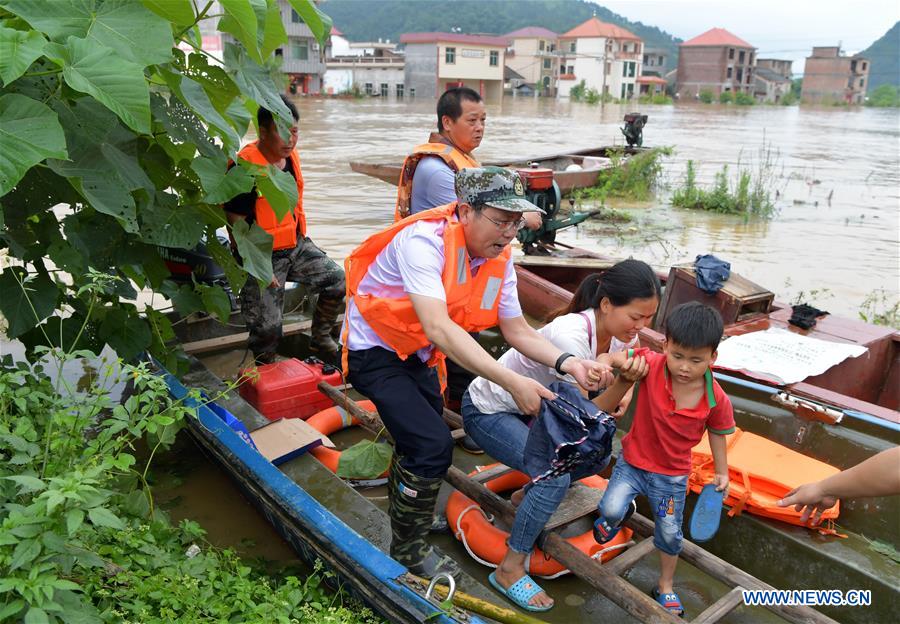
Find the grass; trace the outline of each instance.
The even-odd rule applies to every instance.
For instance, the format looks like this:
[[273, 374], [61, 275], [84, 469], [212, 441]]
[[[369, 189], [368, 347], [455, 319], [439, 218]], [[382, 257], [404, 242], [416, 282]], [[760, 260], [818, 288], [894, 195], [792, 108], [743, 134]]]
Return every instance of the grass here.
[[572, 195], [577, 199], [593, 200], [602, 202], [609, 198], [618, 198], [639, 201], [648, 200], [658, 189], [663, 171], [661, 159], [674, 153], [672, 147], [660, 147], [641, 152], [626, 159], [623, 151], [614, 152], [611, 157], [612, 166], [601, 173], [595, 186], [585, 189], [580, 189]]
[[890, 327], [897, 329], [900, 328], [900, 300], [898, 300], [896, 295], [891, 295], [883, 289], [878, 289], [869, 293], [860, 306], [858, 313], [861, 320], [872, 324]]

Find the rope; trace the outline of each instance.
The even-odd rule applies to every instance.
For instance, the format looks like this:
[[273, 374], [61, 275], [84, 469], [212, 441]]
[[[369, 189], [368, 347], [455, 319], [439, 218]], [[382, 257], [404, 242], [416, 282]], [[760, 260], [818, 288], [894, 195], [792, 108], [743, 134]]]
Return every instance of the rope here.
[[468, 544], [464, 531], [461, 526], [461, 521], [466, 513], [473, 509], [477, 509], [485, 518], [487, 521], [488, 517], [478, 504], [472, 504], [464, 509], [460, 514], [457, 520], [457, 531], [455, 535], [462, 543], [470, 556], [479, 563], [488, 567], [497, 568], [497, 565], [480, 558], [477, 554], [474, 553]]

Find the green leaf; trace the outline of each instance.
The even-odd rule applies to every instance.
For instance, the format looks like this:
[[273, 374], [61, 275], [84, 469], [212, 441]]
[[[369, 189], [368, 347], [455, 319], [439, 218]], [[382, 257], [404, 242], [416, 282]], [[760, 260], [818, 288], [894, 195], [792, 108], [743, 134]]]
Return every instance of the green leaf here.
[[255, 223], [249, 227], [245, 219], [236, 221], [230, 228], [242, 260], [242, 265], [245, 271], [267, 284], [271, 281], [274, 274], [271, 261], [273, 237]]
[[42, 55], [46, 39], [37, 31], [24, 31], [7, 28], [0, 26], [0, 77], [5, 85], [9, 85], [23, 74], [34, 61]]
[[15, 475], [2, 478], [19, 484], [19, 493], [38, 492], [44, 489], [46, 485], [42, 480], [36, 477], [27, 475]]
[[220, 135], [229, 151], [236, 150], [240, 145], [240, 138], [232, 126], [219, 112], [213, 105], [211, 100], [201, 84], [186, 77], [181, 80], [180, 89], [188, 105], [205, 121], [219, 131]]
[[164, 283], [160, 291], [173, 302], [178, 312], [183, 316], [187, 316], [195, 312], [204, 310], [204, 306], [202, 298], [194, 289], [191, 285], [179, 285], [169, 280]]
[[288, 37], [283, 24], [280, 8], [277, 0], [257, 0], [254, 4], [258, 22], [264, 25], [258, 34], [258, 43], [262, 59], [268, 59], [276, 49], [288, 41]]
[[292, 211], [298, 202], [298, 193], [297, 182], [291, 174], [281, 170], [272, 165], [268, 165], [257, 174], [256, 180], [259, 190], [271, 206], [276, 216], [279, 221]]
[[337, 475], [344, 478], [371, 479], [377, 478], [387, 470], [392, 456], [392, 449], [388, 444], [375, 442], [370, 440], [363, 440], [342, 452], [339, 461]]
[[36, 540], [30, 539], [19, 542], [13, 552], [9, 564], [9, 571], [25, 566], [35, 559], [40, 554], [41, 548], [41, 543]]
[[231, 287], [233, 293], [237, 294], [241, 291], [247, 278], [247, 273], [238, 265], [231, 252], [216, 239], [214, 231], [212, 233], [208, 228], [206, 248], [208, 252], [213, 259], [224, 271]]
[[70, 37], [85, 38], [100, 46], [115, 51], [111, 56], [138, 64], [142, 68], [148, 65], [164, 63], [171, 59], [173, 40], [171, 26], [166, 20], [150, 11], [134, 0], [59, 0], [36, 2], [32, 0], [4, 0], [5, 7], [57, 42], [64, 42]]
[[43, 609], [32, 606], [26, 614], [23, 620], [24, 624], [49, 624], [49, 618], [47, 614]]
[[52, 110], [45, 105], [30, 98], [16, 94], [7, 94], [0, 97], [0, 197], [9, 192], [31, 167], [48, 158], [67, 158], [65, 137], [57, 116]]
[[255, 183], [254, 177], [243, 167], [235, 166], [227, 171], [220, 159], [200, 158], [195, 159], [190, 166], [200, 178], [203, 189], [207, 192], [202, 201], [213, 204], [221, 204], [242, 193], [250, 192]]
[[[221, 66], [210, 65], [208, 56], [198, 53], [191, 53], [188, 58], [188, 66], [184, 73], [202, 86], [213, 105], [219, 112], [224, 114], [233, 103], [239, 104], [238, 96], [240, 92], [237, 86]], [[242, 137], [244, 133], [240, 128], [236, 128]]]
[[318, 9], [318, 7], [310, 0], [288, 0], [290, 5], [296, 10], [299, 15], [310, 29], [320, 44], [324, 46], [326, 40], [330, 35], [332, 27], [332, 21], [330, 17]]
[[5, 334], [10, 338], [16, 338], [45, 319], [55, 310], [59, 292], [56, 286], [46, 274], [29, 275], [20, 267], [9, 267], [0, 274], [0, 311], [9, 323]]
[[124, 123], [139, 133], [150, 134], [150, 114], [149, 89], [141, 66], [113, 53], [110, 49], [92, 40], [69, 37], [65, 47], [48, 45], [48, 54], [55, 54], [62, 60], [63, 76], [67, 84], [77, 91], [89, 94], [120, 117]]
[[151, 106], [155, 120], [161, 123], [169, 137], [157, 137], [161, 140], [166, 138], [182, 142], [190, 146], [180, 157], [187, 158], [193, 158], [196, 150], [208, 157], [214, 158], [221, 155], [221, 149], [215, 145], [199, 118], [189, 107], [176, 98], [171, 98], [167, 101], [157, 93], [153, 93], [151, 97]]
[[88, 515], [91, 521], [94, 525], [108, 527], [114, 529], [121, 529], [125, 528], [125, 524], [115, 515], [107, 509], [102, 507], [96, 507], [88, 510]]
[[258, 48], [257, 34], [259, 30], [257, 16], [249, 0], [219, 0], [226, 15], [218, 22], [218, 30], [229, 33], [242, 43], [249, 54], [258, 63], [262, 63], [263, 59]]
[[106, 342], [117, 354], [122, 360], [129, 361], [149, 347], [151, 343], [151, 336], [150, 329], [145, 320], [130, 314], [122, 306], [109, 309], [100, 327], [100, 338]]
[[269, 73], [266, 69], [250, 59], [243, 48], [230, 43], [225, 43], [224, 58], [226, 68], [234, 81], [243, 92], [256, 102], [284, 120], [293, 123], [292, 115], [281, 99], [280, 92], [275, 86]]
[[24, 601], [20, 599], [17, 599], [0, 608], [0, 621], [4, 621], [12, 616], [17, 615], [26, 606]]
[[142, 0], [142, 3], [151, 11], [163, 18], [176, 24], [184, 26], [192, 24], [195, 20], [195, 14], [191, 4], [191, 0]]
[[202, 236], [205, 226], [199, 214], [193, 209], [186, 206], [179, 206], [175, 197], [168, 194], [160, 194], [151, 206], [142, 207], [141, 214], [142, 223], [141, 232], [144, 242], [166, 247], [191, 249], [198, 243]]
[[219, 286], [212, 286], [200, 285], [202, 300], [206, 310], [216, 315], [221, 322], [225, 323], [229, 320], [231, 313], [231, 302], [226, 292]]
[[66, 524], [69, 537], [75, 534], [82, 524], [84, 519], [84, 514], [83, 510], [75, 508], [68, 511], [66, 515]]

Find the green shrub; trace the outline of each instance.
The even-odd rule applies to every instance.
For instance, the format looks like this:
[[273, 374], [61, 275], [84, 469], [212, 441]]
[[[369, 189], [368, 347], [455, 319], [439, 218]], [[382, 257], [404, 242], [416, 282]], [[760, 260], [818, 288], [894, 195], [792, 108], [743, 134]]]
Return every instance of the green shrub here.
[[900, 107], [900, 90], [897, 86], [884, 84], [878, 87], [869, 95], [866, 101], [866, 106], [879, 107]]
[[590, 88], [585, 92], [584, 99], [588, 104], [598, 104], [601, 100], [601, 96], [599, 92], [594, 88]]
[[735, 104], [744, 106], [753, 105], [756, 103], [754, 98], [752, 95], [742, 92], [738, 92], [734, 94], [734, 100]]
[[699, 92], [698, 97], [701, 102], [708, 104], [713, 102], [714, 94], [711, 90], [705, 89]]
[[663, 169], [661, 161], [662, 157], [672, 155], [675, 151], [670, 147], [659, 147], [638, 153], [625, 159], [623, 151], [615, 152], [611, 155], [612, 165], [601, 172], [595, 186], [578, 191], [573, 195], [578, 199], [588, 199], [602, 202], [611, 197], [642, 201], [649, 199], [658, 188]]
[[724, 91], [720, 93], [718, 100], [722, 104], [730, 104], [733, 100], [733, 94], [729, 91]]
[[780, 104], [784, 106], [789, 106], [797, 104], [800, 98], [791, 91], [786, 94], [780, 101]]
[[584, 99], [586, 92], [586, 85], [585, 80], [581, 80], [578, 84], [571, 88], [569, 93], [571, 101], [581, 101]]

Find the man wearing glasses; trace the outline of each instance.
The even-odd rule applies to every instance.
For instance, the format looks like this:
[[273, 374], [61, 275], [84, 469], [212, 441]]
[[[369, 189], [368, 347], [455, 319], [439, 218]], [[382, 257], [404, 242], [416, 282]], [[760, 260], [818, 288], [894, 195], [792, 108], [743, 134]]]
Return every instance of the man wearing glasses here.
[[455, 178], [456, 201], [409, 217], [370, 237], [346, 259], [347, 312], [343, 333], [345, 371], [354, 387], [373, 401], [396, 446], [390, 471], [389, 493], [392, 534], [391, 555], [415, 574], [430, 577], [441, 571], [453, 573], [458, 570], [451, 559], [439, 557], [426, 541], [439, 488], [452, 459], [453, 441], [442, 418], [445, 360], [449, 357], [474, 374], [490, 379], [510, 393], [523, 414], [536, 414], [543, 399], [554, 395], [541, 384], [502, 367], [469, 334], [498, 325], [506, 341], [529, 358], [573, 375], [585, 389], [595, 389], [588, 376], [595, 364], [564, 354], [529, 326], [521, 312], [509, 244], [524, 221], [522, 213], [541, 210], [525, 199], [522, 181], [514, 171], [496, 167], [462, 169]]

